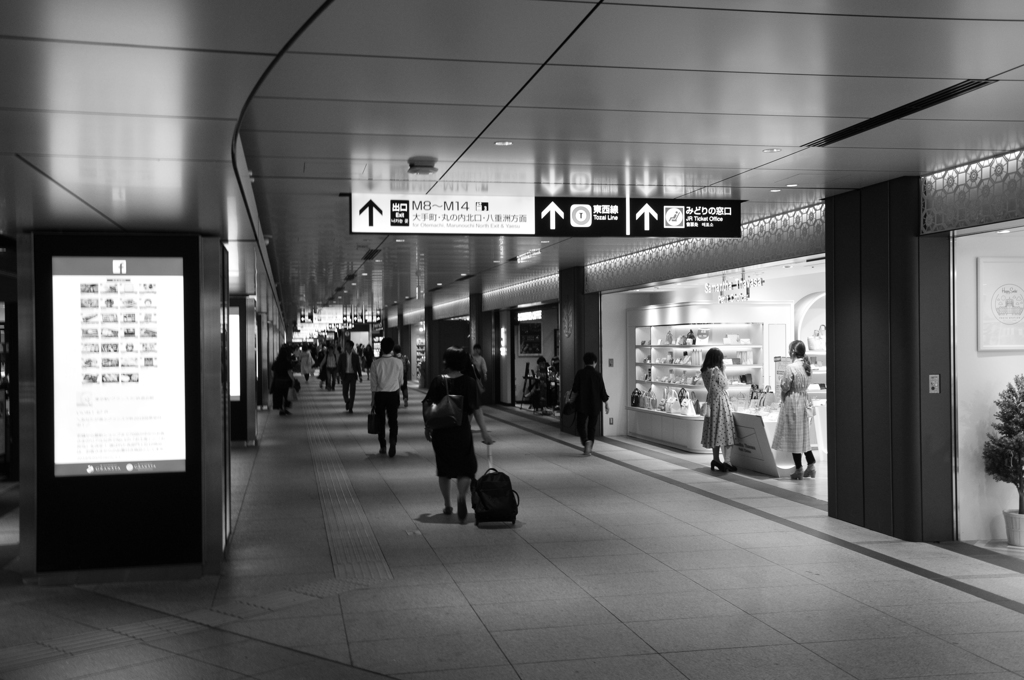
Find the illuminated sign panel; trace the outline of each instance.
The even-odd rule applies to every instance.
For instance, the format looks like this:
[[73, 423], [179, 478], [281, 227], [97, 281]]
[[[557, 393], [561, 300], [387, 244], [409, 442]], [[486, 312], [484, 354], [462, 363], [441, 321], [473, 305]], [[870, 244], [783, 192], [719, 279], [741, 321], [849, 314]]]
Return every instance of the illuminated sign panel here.
[[97, 257], [52, 257], [54, 415], [54, 473], [55, 477], [184, 472], [186, 459], [184, 298], [182, 258], [131, 257], [120, 259]]
[[534, 197], [515, 197], [371, 194], [351, 194], [351, 233], [466, 235], [534, 235]]

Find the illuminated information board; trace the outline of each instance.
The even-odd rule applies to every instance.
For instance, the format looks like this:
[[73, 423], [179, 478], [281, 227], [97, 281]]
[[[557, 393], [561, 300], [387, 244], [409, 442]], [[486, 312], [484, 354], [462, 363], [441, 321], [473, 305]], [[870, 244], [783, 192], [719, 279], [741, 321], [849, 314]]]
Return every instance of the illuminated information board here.
[[186, 463], [184, 301], [182, 258], [129, 257], [122, 259], [99, 257], [54, 257], [52, 261], [54, 408], [54, 473], [55, 477], [184, 472]]

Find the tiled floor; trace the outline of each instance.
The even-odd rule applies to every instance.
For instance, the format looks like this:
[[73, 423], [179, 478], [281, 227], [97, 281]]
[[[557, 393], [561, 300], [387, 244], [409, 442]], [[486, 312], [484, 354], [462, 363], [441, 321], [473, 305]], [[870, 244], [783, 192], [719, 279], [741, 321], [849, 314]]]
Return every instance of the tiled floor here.
[[[236, 522], [224, 574], [192, 581], [42, 588], [23, 584], [13, 570], [0, 571], [0, 678], [318, 678], [501, 679], [622, 678], [706, 680], [934, 677], [992, 680], [1024, 677], [1024, 571], [1013, 557], [976, 546], [941, 546], [903, 543], [827, 517], [820, 501], [794, 492], [798, 487], [741, 475], [713, 476], [699, 460], [632, 441], [602, 440], [591, 458], [583, 458], [574, 439], [511, 409], [489, 409], [496, 465], [510, 474], [523, 502], [518, 524], [479, 527], [442, 515], [430, 444], [423, 439], [417, 407], [402, 409], [398, 457], [378, 458], [376, 439], [365, 434], [366, 385], [354, 416], [342, 413], [340, 392], [324, 393], [313, 384], [303, 392], [291, 418], [263, 415], [259, 447], [239, 448], [233, 455], [233, 512]], [[0, 564], [10, 564], [17, 542], [16, 488], [0, 488]]]

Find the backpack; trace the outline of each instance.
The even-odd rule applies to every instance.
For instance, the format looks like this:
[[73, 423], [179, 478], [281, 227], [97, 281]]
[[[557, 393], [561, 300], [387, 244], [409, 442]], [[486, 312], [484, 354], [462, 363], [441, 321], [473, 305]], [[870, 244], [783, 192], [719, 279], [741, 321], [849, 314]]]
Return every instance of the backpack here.
[[518, 511], [519, 501], [519, 495], [512, 489], [510, 478], [505, 474], [490, 467], [478, 480], [474, 479], [471, 484], [472, 504], [475, 514], [475, 523], [488, 522], [510, 522], [515, 523]]
[[642, 393], [638, 388], [633, 390], [631, 394], [630, 401], [630, 405], [633, 407], [640, 407], [641, 403]]

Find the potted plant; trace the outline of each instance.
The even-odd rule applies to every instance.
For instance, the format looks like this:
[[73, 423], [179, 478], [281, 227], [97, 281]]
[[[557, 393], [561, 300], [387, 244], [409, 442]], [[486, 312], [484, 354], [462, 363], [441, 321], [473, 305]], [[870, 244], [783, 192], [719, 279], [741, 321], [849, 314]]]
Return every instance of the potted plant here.
[[1024, 547], [1024, 375], [1017, 375], [1000, 394], [995, 403], [997, 406], [996, 421], [993, 425], [996, 433], [989, 433], [982, 453], [986, 472], [996, 480], [1013, 484], [1018, 491], [1019, 503], [1017, 511], [1009, 510], [1004, 511], [1009, 545]]

